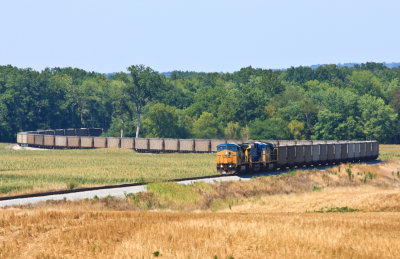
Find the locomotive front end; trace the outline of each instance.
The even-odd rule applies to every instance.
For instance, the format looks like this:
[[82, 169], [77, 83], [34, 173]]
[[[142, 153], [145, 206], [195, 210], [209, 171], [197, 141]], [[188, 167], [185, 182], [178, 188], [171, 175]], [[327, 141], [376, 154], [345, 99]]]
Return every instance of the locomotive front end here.
[[239, 168], [238, 162], [238, 158], [239, 146], [235, 144], [221, 144], [217, 146], [217, 169], [218, 173], [223, 174], [233, 174], [237, 172]]

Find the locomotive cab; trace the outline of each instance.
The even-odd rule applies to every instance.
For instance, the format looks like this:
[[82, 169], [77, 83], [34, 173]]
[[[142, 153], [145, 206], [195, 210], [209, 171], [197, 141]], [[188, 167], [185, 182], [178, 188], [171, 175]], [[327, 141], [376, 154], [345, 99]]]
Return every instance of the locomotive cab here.
[[243, 156], [243, 151], [239, 145], [235, 144], [221, 144], [217, 146], [217, 169], [218, 173], [223, 174], [230, 174], [237, 173], [240, 169], [239, 165], [241, 160]]
[[275, 165], [276, 161], [276, 155], [274, 155], [274, 148], [273, 144], [264, 142], [255, 142], [251, 143], [244, 143], [240, 145], [227, 143], [228, 144], [221, 144], [217, 146], [217, 172], [220, 174], [228, 174], [241, 173], [256, 172], [273, 169]]

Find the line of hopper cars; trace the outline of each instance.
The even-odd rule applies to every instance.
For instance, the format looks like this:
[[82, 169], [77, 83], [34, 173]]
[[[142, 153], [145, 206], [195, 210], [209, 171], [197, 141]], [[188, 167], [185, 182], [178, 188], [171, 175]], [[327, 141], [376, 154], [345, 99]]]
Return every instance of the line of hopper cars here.
[[255, 142], [238, 144], [234, 143], [227, 143], [218, 145], [217, 150], [217, 171], [221, 174], [228, 174], [254, 172], [290, 168], [308, 166], [314, 166], [330, 164], [336, 164], [344, 162], [358, 162], [378, 159], [379, 153], [379, 143], [376, 141], [299, 141], [295, 144], [288, 142], [284, 144], [278, 142], [278, 145], [273, 143], [259, 141], [261, 142]]
[[237, 173], [275, 169], [281, 169], [304, 166], [319, 165], [346, 162], [356, 162], [376, 159], [379, 154], [379, 142], [373, 141], [264, 141], [245, 143], [241, 141], [233, 140], [200, 139], [132, 138], [100, 137], [104, 130], [96, 128], [85, 128], [79, 129], [42, 130], [17, 133], [17, 142], [21, 145], [46, 148], [122, 148], [133, 149], [139, 152], [147, 152], [158, 153], [162, 152], [199, 153], [217, 153], [217, 170], [221, 173]]
[[226, 143], [226, 140], [202, 139], [180, 139], [158, 138], [129, 138], [107, 137], [99, 137], [102, 133], [102, 129], [88, 129], [83, 129], [48, 130], [31, 131], [29, 132], [21, 132], [17, 134], [17, 144], [35, 147], [52, 148], [122, 148], [133, 149], [139, 152], [149, 152], [153, 153], [168, 152], [174, 152], [189, 153], [193, 152], [202, 153], [207, 153], [216, 152], [217, 144]]

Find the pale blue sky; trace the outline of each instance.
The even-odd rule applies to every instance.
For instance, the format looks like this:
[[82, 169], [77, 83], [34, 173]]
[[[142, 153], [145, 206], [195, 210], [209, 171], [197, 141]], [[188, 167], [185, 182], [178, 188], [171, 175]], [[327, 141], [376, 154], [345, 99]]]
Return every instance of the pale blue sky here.
[[45, 67], [70, 66], [100, 72], [112, 72], [125, 71], [128, 66], [134, 64], [145, 64], [160, 72], [179, 70], [231, 72], [246, 66], [265, 68], [284, 68], [292, 66], [317, 64], [373, 61], [378, 62], [400, 62], [400, 1], [340, 0], [269, 1], [253, 0], [242, 1], [232, 0], [203, 0], [199, 1], [169, 0], [96, 1], [88, 0], [49, 1], [41, 0], [2, 0], [0, 4], [0, 65], [9, 64], [20, 67], [30, 67], [39, 71]]

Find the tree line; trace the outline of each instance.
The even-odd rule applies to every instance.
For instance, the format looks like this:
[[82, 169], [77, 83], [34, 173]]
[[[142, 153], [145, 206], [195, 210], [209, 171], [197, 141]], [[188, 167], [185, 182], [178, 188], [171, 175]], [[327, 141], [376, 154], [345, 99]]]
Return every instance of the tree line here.
[[143, 65], [132, 65], [125, 71], [108, 76], [75, 68], [47, 68], [39, 72], [31, 69], [23, 69], [11, 66], [0, 66], [0, 141], [5, 142], [15, 141], [17, 132], [40, 129], [95, 127], [106, 128], [106, 136], [143, 137], [253, 139], [335, 139], [367, 140], [374, 139], [384, 143], [400, 143], [400, 68], [389, 68], [380, 63], [366, 63], [349, 67], [339, 67], [335, 65], [324, 65], [313, 69], [309, 67], [292, 67], [286, 70], [270, 70], [247, 67], [233, 73], [206, 73], [175, 71], [167, 74], [161, 74]]

